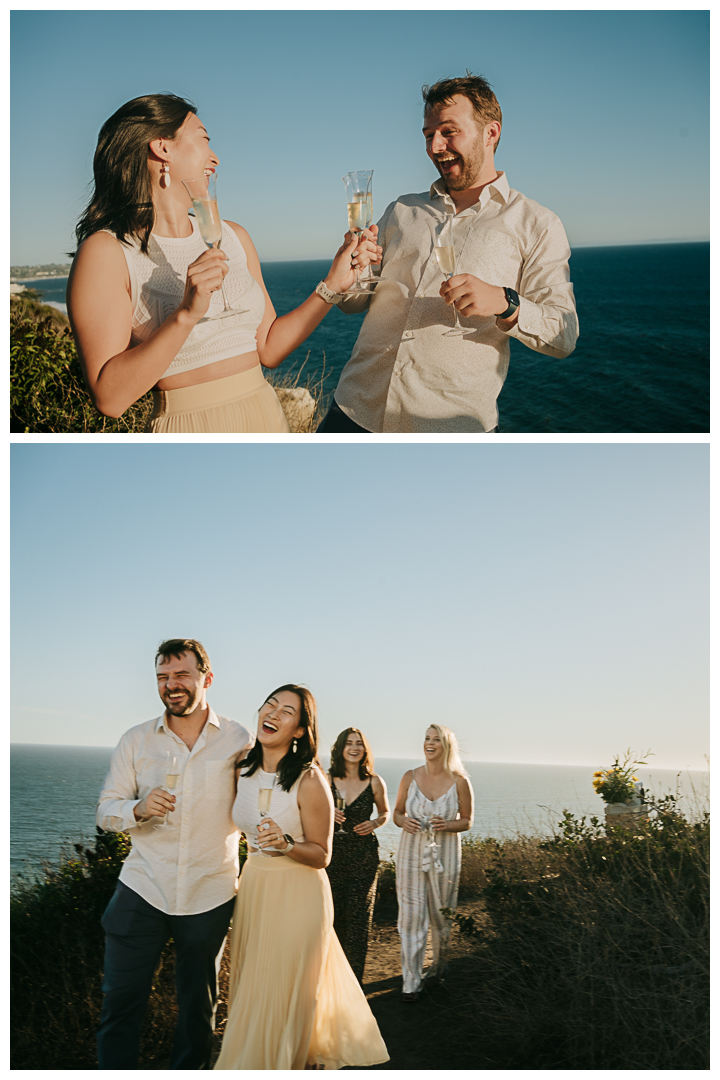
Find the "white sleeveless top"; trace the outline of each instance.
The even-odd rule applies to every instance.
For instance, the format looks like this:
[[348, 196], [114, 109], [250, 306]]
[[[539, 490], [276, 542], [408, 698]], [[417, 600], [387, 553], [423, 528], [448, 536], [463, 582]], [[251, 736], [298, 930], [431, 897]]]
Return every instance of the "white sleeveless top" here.
[[247, 777], [239, 776], [237, 793], [232, 812], [232, 818], [237, 827], [245, 834], [249, 846], [258, 847], [258, 825], [262, 819], [258, 807], [258, 795], [260, 787], [273, 787], [268, 815], [281, 827], [283, 833], [291, 835], [296, 842], [304, 842], [304, 837], [297, 799], [298, 787], [306, 771], [305, 769], [289, 791], [285, 791], [280, 787], [275, 774], [266, 773], [259, 767], [252, 776]]
[[[189, 217], [193, 230], [192, 235], [184, 238], [163, 237], [150, 233], [147, 256], [141, 252], [139, 241], [133, 238], [121, 245], [129, 270], [133, 311], [131, 345], [138, 345], [147, 339], [179, 306], [184, 294], [188, 266], [207, 250], [194, 217]], [[229, 270], [223, 282], [229, 305], [244, 309], [245, 313], [237, 318], [200, 324], [194, 327], [184, 344], [162, 377], [194, 369], [257, 349], [256, 332], [265, 311], [265, 299], [261, 288], [250, 274], [244, 249], [234, 231], [223, 220], [221, 246], [228, 258]], [[218, 291], [212, 295], [207, 315], [219, 314], [224, 308], [222, 293]]]

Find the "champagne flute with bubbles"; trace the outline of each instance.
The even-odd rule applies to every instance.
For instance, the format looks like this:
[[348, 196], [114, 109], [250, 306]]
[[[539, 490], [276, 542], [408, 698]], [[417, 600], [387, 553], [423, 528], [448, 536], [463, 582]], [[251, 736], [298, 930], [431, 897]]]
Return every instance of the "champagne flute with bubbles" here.
[[260, 826], [264, 817], [269, 814], [275, 781], [275, 776], [272, 777], [272, 783], [268, 786], [262, 783], [266, 778], [263, 773], [260, 778], [260, 785], [258, 791], [258, 808], [261, 820], [258, 825], [258, 841], [262, 838], [260, 832]]
[[[369, 170], [350, 172], [342, 178], [345, 185], [348, 214], [348, 229], [360, 237], [372, 220], [373, 212], [371, 183], [373, 171]], [[373, 287], [380, 280], [373, 275], [369, 278], [360, 279], [357, 269], [355, 283], [346, 293], [362, 293]]]
[[[216, 248], [220, 251], [220, 242], [222, 238], [222, 223], [219, 215], [216, 190], [217, 177], [215, 172], [209, 172], [200, 177], [181, 181], [191, 198], [196, 220], [202, 237], [208, 248]], [[229, 305], [223, 283], [220, 287], [225, 310], [216, 315], [206, 316], [198, 320], [199, 324], [220, 320], [247, 313], [246, 309], [233, 308]]]
[[[456, 256], [453, 236], [452, 215], [448, 215], [445, 219], [431, 227], [434, 240], [434, 253], [440, 269], [447, 280], [456, 274]], [[443, 336], [465, 336], [475, 332], [475, 328], [471, 327], [463, 328], [460, 323], [457, 309], [453, 304], [454, 320], [454, 327], [443, 334]]]
[[[174, 751], [166, 751], [165, 776], [165, 790], [171, 794], [175, 791], [180, 777], [181, 767], [181, 759]], [[158, 828], [166, 828], [170, 826], [169, 815], [170, 811], [167, 811], [162, 820], [153, 827]]]

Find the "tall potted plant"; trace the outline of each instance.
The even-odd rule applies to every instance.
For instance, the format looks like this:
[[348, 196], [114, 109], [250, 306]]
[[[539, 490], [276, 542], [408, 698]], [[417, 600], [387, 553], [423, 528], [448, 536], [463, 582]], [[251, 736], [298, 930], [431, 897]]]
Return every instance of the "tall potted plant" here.
[[[634, 759], [632, 750], [628, 750], [622, 761], [618, 754], [611, 768], [595, 771], [592, 786], [605, 802], [605, 818], [606, 828], [615, 824], [632, 825], [635, 821], [648, 819], [649, 808], [644, 801], [644, 788], [633, 770], [638, 766], [647, 764], [645, 760]], [[644, 757], [650, 756], [649, 750]]]

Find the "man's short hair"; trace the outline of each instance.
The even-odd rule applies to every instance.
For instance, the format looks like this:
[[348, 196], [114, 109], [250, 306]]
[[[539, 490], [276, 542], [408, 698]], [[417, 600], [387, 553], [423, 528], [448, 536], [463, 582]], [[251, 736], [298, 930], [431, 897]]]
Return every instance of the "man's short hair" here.
[[195, 639], [168, 639], [159, 645], [155, 658], [156, 667], [159, 659], [165, 662], [171, 658], [178, 658], [187, 652], [191, 652], [196, 656], [198, 670], [203, 674], [207, 674], [211, 669], [209, 657], [203, 645]]
[[[446, 105], [453, 97], [464, 96], [470, 100], [478, 123], [483, 127], [494, 120], [502, 123], [502, 113], [496, 97], [488, 81], [481, 76], [466, 72], [466, 76], [462, 77], [444, 79], [430, 86], [424, 84], [422, 91], [425, 112], [439, 105]], [[497, 149], [500, 141], [499, 137], [493, 149]]]

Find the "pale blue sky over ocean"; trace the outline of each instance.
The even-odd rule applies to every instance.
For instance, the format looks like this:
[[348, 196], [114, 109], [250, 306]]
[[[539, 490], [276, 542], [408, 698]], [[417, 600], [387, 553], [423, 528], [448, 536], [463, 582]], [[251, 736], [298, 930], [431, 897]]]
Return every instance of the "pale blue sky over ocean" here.
[[323, 746], [348, 724], [363, 728], [379, 756], [419, 756], [425, 726], [436, 719], [456, 731], [470, 760], [605, 765], [628, 747], [654, 750], [656, 768], [703, 768], [707, 751], [708, 446], [697, 444], [387, 444], [319, 446], [302, 440], [299, 444], [16, 444], [12, 445], [13, 642], [12, 742], [112, 746], [125, 729], [159, 713], [152, 662], [157, 643], [166, 636], [197, 636], [208, 646], [216, 674], [210, 700], [218, 711], [249, 725], [265, 695], [284, 681], [304, 681], [318, 696]]
[[247, 225], [263, 260], [323, 258], [334, 253], [346, 224], [342, 174], [350, 169], [373, 168], [376, 215], [400, 193], [426, 190], [437, 174], [423, 151], [421, 84], [470, 69], [489, 78], [504, 110], [504, 128], [496, 165], [507, 173], [511, 185], [560, 214], [572, 245], [709, 239], [709, 11], [376, 11], [365, 9], [342, 11], [14, 11], [11, 16], [12, 100], [12, 264], [62, 262], [73, 246], [74, 226], [86, 200], [97, 133], [103, 121], [125, 101], [140, 94], [169, 90], [195, 101], [221, 162], [219, 196], [222, 215]]

